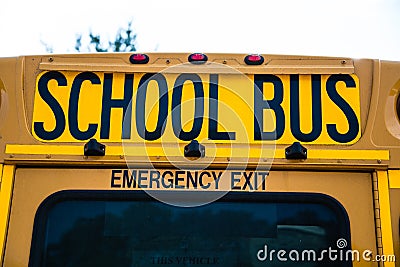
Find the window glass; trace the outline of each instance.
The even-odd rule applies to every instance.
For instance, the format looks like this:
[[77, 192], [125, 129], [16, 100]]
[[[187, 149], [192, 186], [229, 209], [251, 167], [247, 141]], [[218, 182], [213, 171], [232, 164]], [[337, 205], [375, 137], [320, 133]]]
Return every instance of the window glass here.
[[[78, 196], [72, 192], [63, 192], [63, 197], [51, 196], [40, 209], [36, 218], [30, 266], [166, 266], [267, 266], [291, 266], [294, 260], [301, 266], [317, 266], [330, 264], [337, 266], [348, 266], [346, 262], [333, 262], [326, 257], [319, 260], [322, 251], [331, 247], [336, 248], [336, 242], [340, 237], [349, 241], [347, 216], [341, 207], [333, 200], [323, 195], [295, 194], [247, 194], [230, 194], [219, 201], [195, 208], [187, 208], [172, 206], [153, 200], [143, 193], [126, 194], [123, 198], [119, 193], [103, 195], [99, 192], [87, 192]], [[276, 256], [278, 250], [285, 250], [287, 261], [281, 260]], [[314, 250], [316, 255], [308, 255], [302, 260], [303, 250]], [[293, 251], [291, 260], [288, 253], [293, 250], [298, 250], [298, 259]]]

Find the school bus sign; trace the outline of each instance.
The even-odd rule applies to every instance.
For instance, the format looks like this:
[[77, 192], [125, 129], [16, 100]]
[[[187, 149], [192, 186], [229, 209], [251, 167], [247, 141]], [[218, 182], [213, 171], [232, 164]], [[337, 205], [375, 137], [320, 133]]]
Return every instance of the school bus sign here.
[[358, 77], [354, 74], [250, 74], [198, 73], [138, 73], [75, 71], [44, 71], [37, 76], [34, 104], [32, 130], [36, 139], [45, 142], [79, 142], [93, 138], [106, 142], [181, 142], [193, 140], [211, 140], [216, 143], [227, 143], [250, 144], [265, 143], [288, 144], [295, 141], [318, 144], [354, 144], [360, 137], [360, 102]]
[[[0, 266], [82, 266], [88, 263], [107, 266], [192, 265], [227, 266], [293, 265], [291, 261], [314, 265], [395, 267], [394, 257], [400, 258], [400, 63], [379, 60], [276, 55], [212, 54], [150, 54], [101, 53], [97, 54], [30, 56], [0, 59], [0, 144], [2, 161], [0, 165]], [[310, 252], [337, 251], [331, 260]], [[194, 58], [203, 63], [190, 62]]]

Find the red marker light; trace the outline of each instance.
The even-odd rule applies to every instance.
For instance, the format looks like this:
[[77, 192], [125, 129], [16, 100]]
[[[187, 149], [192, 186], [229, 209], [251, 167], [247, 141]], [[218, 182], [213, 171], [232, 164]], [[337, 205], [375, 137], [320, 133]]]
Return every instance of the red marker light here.
[[145, 64], [149, 62], [149, 57], [145, 54], [133, 54], [129, 57], [129, 61], [133, 64]]
[[201, 64], [205, 63], [208, 59], [208, 58], [205, 54], [199, 53], [195, 53], [190, 55], [189, 54], [188, 61], [195, 64], [198, 63], [196, 64]]
[[250, 54], [252, 55], [247, 55], [244, 60], [247, 65], [262, 65], [260, 64], [264, 63], [264, 57], [260, 55], [256, 54]]

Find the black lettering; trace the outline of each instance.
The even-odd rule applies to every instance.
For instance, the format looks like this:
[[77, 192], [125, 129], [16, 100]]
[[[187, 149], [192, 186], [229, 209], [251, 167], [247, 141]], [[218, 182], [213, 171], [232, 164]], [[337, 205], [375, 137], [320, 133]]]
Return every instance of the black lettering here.
[[60, 86], [67, 86], [67, 80], [65, 76], [61, 73], [56, 71], [50, 71], [41, 76], [38, 82], [38, 92], [40, 96], [43, 100], [49, 106], [53, 113], [55, 120], [56, 124], [54, 129], [50, 131], [44, 130], [44, 122], [34, 122], [33, 129], [34, 127], [34, 131], [39, 138], [45, 140], [53, 140], [61, 136], [65, 129], [66, 120], [61, 106], [54, 96], [50, 93], [48, 88], [48, 84], [50, 80], [56, 80], [59, 87]]
[[[162, 174], [162, 178], [161, 181], [164, 188], [173, 188], [173, 180], [172, 178], [166, 179], [166, 175], [168, 174], [169, 176], [173, 177], [173, 173], [170, 171], [166, 171]], [[167, 180], [171, 183], [167, 184], [165, 183], [165, 180]]]
[[212, 170], [212, 174], [215, 184], [215, 189], [218, 189], [219, 187], [219, 183], [222, 173], [223, 172], [219, 172], [217, 177], [216, 173], [213, 171]]
[[208, 135], [209, 139], [214, 140], [234, 140], [236, 139], [235, 132], [219, 132], [218, 129], [218, 103], [219, 105], [218, 98], [218, 74], [211, 74], [210, 76], [209, 91], [209, 124]]
[[[168, 91], [167, 82], [165, 78], [162, 74], [152, 74], [148, 73], [143, 76], [140, 80], [136, 98], [136, 125], [138, 133], [143, 139], [151, 141], [159, 139], [162, 136], [164, 132], [168, 114]], [[146, 102], [148, 83], [153, 80], [156, 81], [158, 85], [159, 93], [159, 110], [157, 124], [155, 130], [151, 132], [147, 131], [146, 124], [147, 118], [145, 118], [145, 104]]]
[[130, 139], [131, 133], [132, 109], [130, 103], [132, 99], [133, 91], [133, 74], [125, 74], [124, 91], [124, 99], [112, 99], [112, 92], [113, 74], [109, 73], [105, 73], [104, 76], [103, 92], [101, 121], [100, 138], [103, 139], [108, 139], [110, 132], [111, 108], [123, 108], [123, 115], [121, 123], [122, 131], [122, 139]]
[[248, 176], [246, 172], [243, 172], [244, 178], [245, 178], [245, 182], [243, 186], [243, 190], [245, 190], [248, 185], [250, 190], [254, 190], [254, 189], [251, 183], [251, 178], [253, 174], [253, 172], [249, 172]]
[[135, 188], [137, 187], [136, 180], [137, 171], [135, 170], [124, 170], [123, 175], [123, 180], [122, 187], [125, 188]]
[[178, 170], [180, 171], [176, 171], [175, 174], [175, 188], [184, 188], [184, 186], [183, 185], [179, 185], [179, 183], [180, 181], [184, 181], [184, 178], [179, 176], [185, 174], [185, 171]]
[[97, 130], [98, 126], [97, 124], [89, 124], [87, 131], [81, 131], [78, 126], [78, 110], [79, 98], [82, 85], [84, 81], [89, 81], [93, 84], [101, 84], [100, 78], [95, 74], [91, 72], [82, 72], [75, 77], [72, 86], [70, 94], [69, 103], [68, 117], [69, 125], [69, 129], [72, 136], [78, 140], [87, 140], [94, 136]]
[[199, 182], [200, 186], [204, 189], [208, 189], [211, 185], [210, 181], [208, 184], [204, 184], [203, 181], [203, 176], [205, 175], [210, 178], [211, 178], [211, 174], [209, 172], [205, 171], [203, 172], [201, 172], [199, 176]]
[[241, 187], [242, 186], [237, 186], [236, 184], [240, 182], [240, 178], [235, 178], [235, 176], [241, 176], [241, 172], [232, 172], [231, 175], [231, 188], [235, 190], [239, 189], [240, 191]]
[[[175, 82], [172, 97], [172, 113], [171, 111], [173, 129], [175, 136], [184, 141], [189, 141], [197, 138], [201, 132], [203, 120], [204, 110], [204, 94], [202, 82], [200, 77], [196, 74], [182, 74], [178, 76]], [[194, 84], [195, 100], [195, 104], [194, 119], [192, 128], [190, 131], [186, 132], [183, 130], [181, 118], [181, 107], [183, 86], [186, 81], [190, 81]]]
[[290, 75], [290, 115], [291, 131], [294, 137], [298, 140], [304, 142], [311, 142], [315, 140], [320, 136], [322, 129], [322, 116], [321, 93], [321, 75], [311, 75], [312, 79], [312, 129], [310, 133], [305, 133], [301, 131], [300, 126], [300, 97], [299, 78], [299, 74]]
[[150, 180], [149, 184], [150, 188], [154, 188], [153, 186], [153, 182], [157, 183], [156, 184], [156, 188], [160, 188], [160, 172], [157, 170], [151, 170], [150, 173]]
[[258, 175], [260, 175], [262, 180], [262, 190], [266, 190], [266, 186], [267, 176], [270, 174], [267, 172], [259, 172]]
[[340, 108], [346, 117], [349, 125], [349, 130], [345, 133], [339, 133], [335, 124], [327, 124], [327, 130], [330, 137], [335, 141], [341, 143], [346, 143], [351, 141], [355, 139], [359, 131], [359, 123], [356, 115], [354, 111], [351, 107], [342, 97], [336, 90], [336, 84], [339, 82], [344, 82], [349, 89], [356, 88], [356, 84], [354, 80], [350, 75], [346, 74], [336, 74], [330, 76], [327, 81], [326, 87], [328, 95], [333, 102]]
[[173, 264], [173, 257], [166, 257], [162, 256], [160, 257], [153, 258], [155, 259], [153, 260], [158, 259], [154, 262], [156, 262], [156, 264], [161, 265], [168, 265]]
[[139, 170], [138, 175], [138, 183], [140, 188], [148, 188], [148, 186], [147, 185], [142, 183], [142, 182], [147, 180], [147, 177], [142, 175], [145, 175], [149, 172], [146, 170]]
[[188, 183], [191, 183], [193, 188], [197, 189], [198, 179], [198, 173], [196, 170], [194, 178], [192, 174], [190, 171], [187, 171], [187, 188], [190, 188], [190, 184]]
[[190, 257], [189, 261], [191, 265], [198, 265], [199, 263], [199, 258], [197, 257]]
[[121, 177], [120, 176], [116, 176], [116, 174], [121, 174], [122, 172], [122, 170], [112, 170], [111, 179], [111, 188], [121, 188], [121, 184], [116, 184], [118, 183], [116, 182], [121, 180]]
[[213, 259], [213, 263], [214, 265], [218, 265], [219, 263], [219, 258], [218, 257], [214, 257]]
[[[281, 105], [283, 98], [283, 84], [281, 80], [277, 76], [269, 74], [255, 74], [254, 77], [254, 140], [277, 140], [283, 135], [285, 127], [285, 120], [284, 111]], [[264, 132], [263, 109], [271, 109], [275, 112], [276, 121], [275, 130], [270, 132]], [[274, 98], [271, 100], [264, 100], [264, 83], [272, 83], [274, 87]]]

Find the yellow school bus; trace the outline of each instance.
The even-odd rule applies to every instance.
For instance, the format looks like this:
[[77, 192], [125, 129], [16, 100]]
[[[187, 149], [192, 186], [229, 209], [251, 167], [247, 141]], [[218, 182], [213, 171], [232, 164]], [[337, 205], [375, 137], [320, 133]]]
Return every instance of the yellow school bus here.
[[245, 54], [161, 53], [102, 53], [96, 54], [28, 56], [0, 59], [0, 230], [1, 264], [6, 267], [73, 266], [396, 266], [396, 258], [400, 258], [400, 63], [379, 60], [323, 57]]

